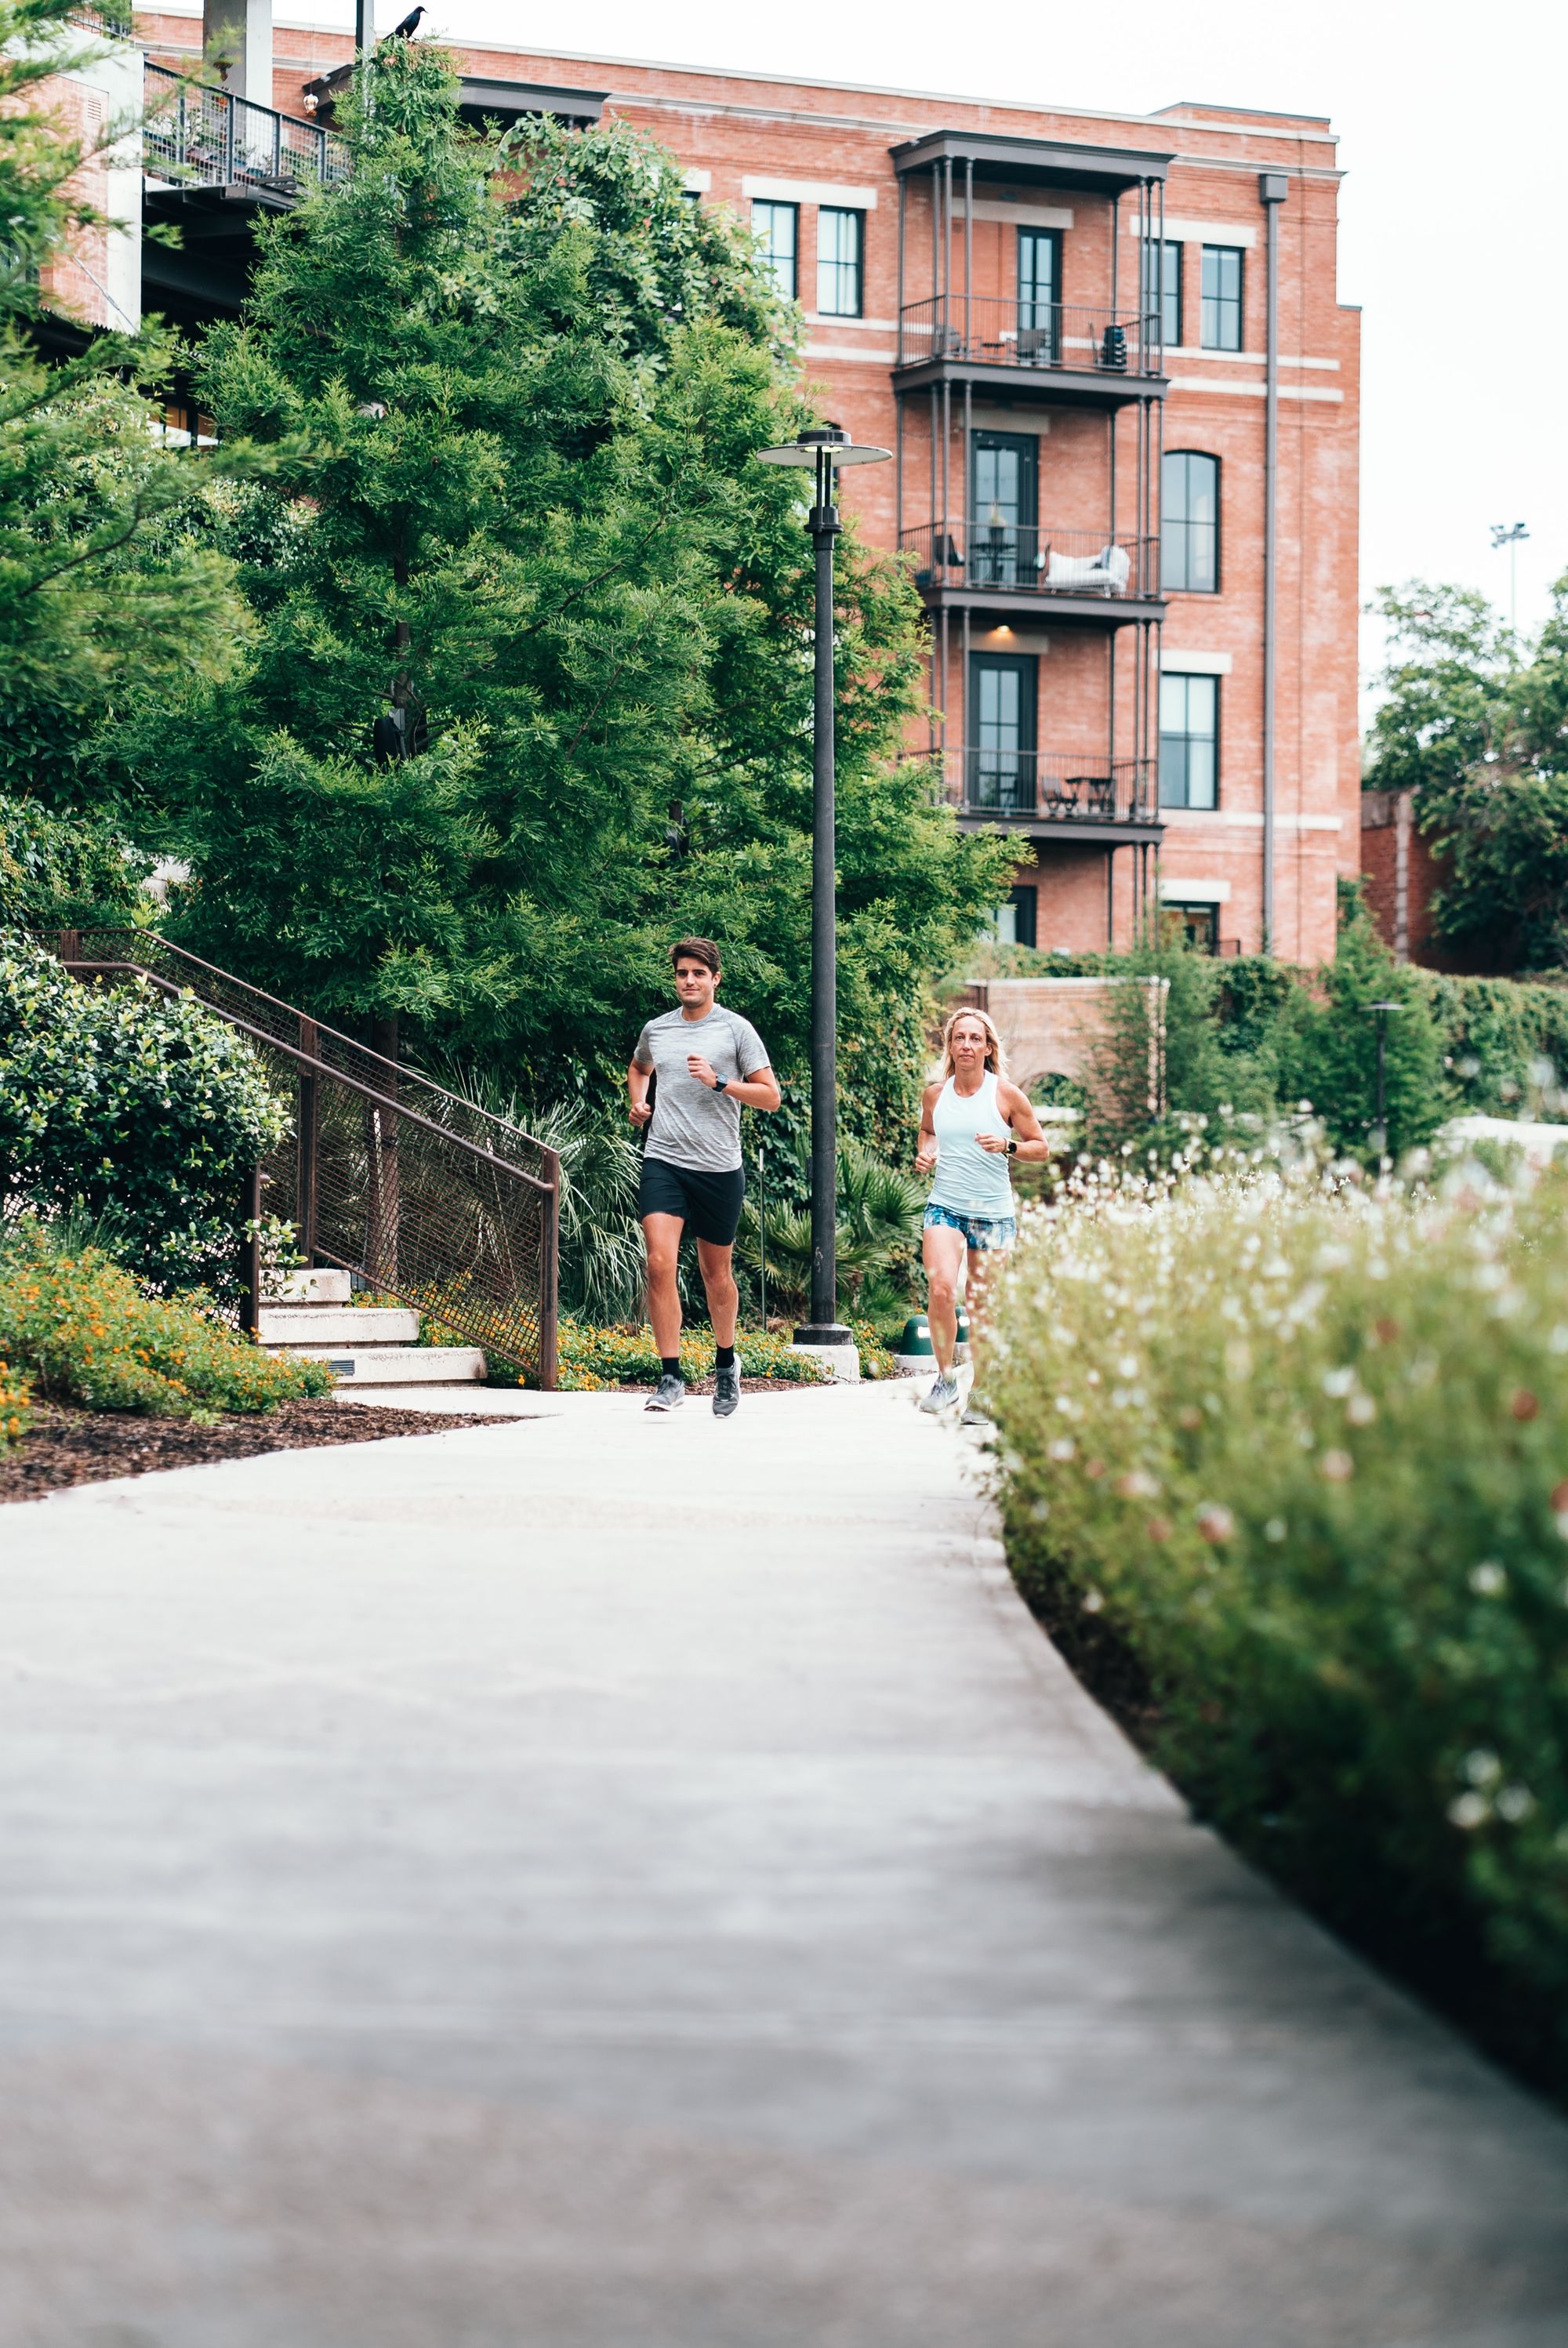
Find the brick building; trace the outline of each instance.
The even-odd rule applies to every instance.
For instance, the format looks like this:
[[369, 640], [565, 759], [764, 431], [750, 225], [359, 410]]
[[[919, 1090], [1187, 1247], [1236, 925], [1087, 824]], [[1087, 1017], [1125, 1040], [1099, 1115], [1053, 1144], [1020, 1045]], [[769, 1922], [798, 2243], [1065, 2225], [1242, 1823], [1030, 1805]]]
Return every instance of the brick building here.
[[[911, 747], [935, 750], [963, 823], [1005, 827], [1020, 856], [1003, 933], [1073, 951], [1128, 939], [1139, 911], [1161, 901], [1216, 951], [1254, 951], [1265, 942], [1267, 885], [1275, 952], [1304, 962], [1333, 953], [1336, 873], [1358, 870], [1361, 835], [1357, 709], [1358, 316], [1336, 299], [1336, 142], [1325, 119], [1188, 104], [1146, 116], [1108, 116], [1015, 98], [975, 100], [535, 48], [466, 46], [464, 102], [477, 119], [544, 110], [578, 124], [616, 116], [651, 132], [677, 157], [694, 201], [732, 208], [763, 237], [782, 285], [802, 305], [806, 372], [825, 413], [896, 459], [845, 476], [844, 500], [872, 543], [905, 549], [930, 619], [931, 718]], [[191, 323], [238, 305], [253, 211], [287, 197], [291, 155], [330, 165], [332, 98], [352, 51], [348, 37], [273, 22], [267, 0], [207, 0], [207, 52], [230, 58], [227, 115], [201, 126], [206, 186], [145, 180], [150, 212], [182, 220], [183, 251], [147, 246], [146, 303]], [[137, 35], [156, 66], [191, 70], [203, 50], [201, 6], [138, 10]], [[1268, 581], [1271, 431], [1274, 559]]]

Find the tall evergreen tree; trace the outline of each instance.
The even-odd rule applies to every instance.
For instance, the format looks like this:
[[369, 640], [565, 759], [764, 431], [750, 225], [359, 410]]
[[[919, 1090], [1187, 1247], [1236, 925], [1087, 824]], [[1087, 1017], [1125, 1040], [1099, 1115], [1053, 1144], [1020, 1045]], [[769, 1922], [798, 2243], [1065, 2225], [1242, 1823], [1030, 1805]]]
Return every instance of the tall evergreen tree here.
[[[186, 938], [327, 1015], [404, 1024], [404, 1040], [489, 1059], [537, 1097], [620, 1062], [667, 975], [663, 946], [686, 928], [721, 939], [730, 982], [785, 1065], [804, 1061], [809, 978], [810, 556], [792, 482], [752, 458], [807, 418], [790, 382], [789, 330], [748, 236], [687, 201], [670, 159], [620, 125], [573, 137], [538, 122], [515, 139], [477, 139], [459, 125], [449, 63], [428, 45], [382, 44], [346, 185], [313, 194], [269, 232], [247, 317], [211, 335], [202, 395], [225, 432], [313, 451], [232, 500], [218, 536], [237, 556], [255, 633], [242, 672], [189, 693], [173, 725], [151, 705], [113, 746], [129, 777], [172, 808], [196, 876], [179, 916]], [[960, 839], [921, 768], [896, 757], [920, 673], [916, 605], [902, 571], [856, 550], [844, 558], [839, 683], [844, 1066], [869, 1116], [901, 1097], [920, 1054], [923, 977], [963, 944], [1000, 891], [998, 847]]]
[[174, 342], [163, 331], [90, 335], [77, 354], [51, 362], [40, 345], [48, 263], [98, 222], [84, 191], [85, 149], [60, 119], [58, 76], [100, 53], [80, 27], [84, 11], [71, 0], [0, 0], [0, 790], [69, 805], [80, 796], [76, 753], [127, 678], [168, 681], [212, 668], [240, 618], [222, 557], [186, 533], [158, 536], [199, 491], [201, 474], [153, 433], [157, 412], [142, 387], [165, 380], [174, 362]]

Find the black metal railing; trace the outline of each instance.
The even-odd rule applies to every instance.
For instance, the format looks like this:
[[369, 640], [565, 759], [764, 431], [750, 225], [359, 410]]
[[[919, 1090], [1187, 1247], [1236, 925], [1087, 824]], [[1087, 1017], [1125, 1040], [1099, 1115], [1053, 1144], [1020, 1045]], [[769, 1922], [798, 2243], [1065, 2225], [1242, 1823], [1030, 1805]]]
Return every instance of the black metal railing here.
[[1028, 298], [948, 294], [906, 304], [900, 317], [897, 364], [903, 367], [945, 358], [1016, 368], [1043, 368], [1105, 376], [1158, 375], [1163, 360], [1156, 311], [1045, 303]]
[[1066, 530], [983, 519], [926, 524], [900, 532], [900, 547], [913, 557], [917, 586], [1006, 589], [1029, 593], [1123, 599], [1157, 596], [1160, 592], [1159, 539]]
[[412, 1070], [148, 932], [82, 929], [55, 933], [52, 942], [67, 970], [85, 980], [106, 983], [143, 977], [166, 993], [191, 993], [246, 1037], [277, 1093], [293, 1107], [293, 1131], [263, 1162], [247, 1210], [292, 1223], [305, 1260], [350, 1270], [548, 1387], [555, 1385], [560, 1165], [554, 1151]]
[[320, 126], [231, 95], [224, 89], [195, 82], [149, 59], [144, 61], [143, 170], [182, 186], [248, 186], [272, 194], [294, 195], [306, 184], [337, 184], [350, 174], [348, 142]]
[[1002, 820], [1023, 818], [1063, 824], [1147, 823], [1158, 819], [1153, 760], [1134, 758], [1109, 759], [1088, 751], [1028, 751], [981, 745], [946, 753], [943, 762], [944, 795], [961, 814]]

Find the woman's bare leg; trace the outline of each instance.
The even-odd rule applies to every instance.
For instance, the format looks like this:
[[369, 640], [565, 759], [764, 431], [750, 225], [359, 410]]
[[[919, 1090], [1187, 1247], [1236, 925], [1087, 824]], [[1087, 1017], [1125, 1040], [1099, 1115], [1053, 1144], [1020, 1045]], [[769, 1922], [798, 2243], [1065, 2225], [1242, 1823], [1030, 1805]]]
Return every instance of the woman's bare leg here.
[[956, 1343], [957, 1303], [964, 1291], [965, 1248], [964, 1233], [950, 1227], [932, 1225], [923, 1231], [923, 1259], [928, 1282], [928, 1323], [939, 1374], [944, 1377], [952, 1376]]

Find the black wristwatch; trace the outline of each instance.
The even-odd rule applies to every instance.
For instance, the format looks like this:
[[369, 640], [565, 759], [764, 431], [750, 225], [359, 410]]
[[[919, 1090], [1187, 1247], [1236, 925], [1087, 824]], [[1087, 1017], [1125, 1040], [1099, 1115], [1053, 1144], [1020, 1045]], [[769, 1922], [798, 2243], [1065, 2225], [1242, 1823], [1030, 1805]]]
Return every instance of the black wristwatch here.
[[1009, 1138], [1006, 1144], [1006, 1154], [1011, 1155], [1016, 1154], [1019, 1146], [1016, 1138]]
[[715, 1079], [714, 1089], [717, 1094], [723, 1094], [727, 1091], [728, 1080], [719, 1076]]

